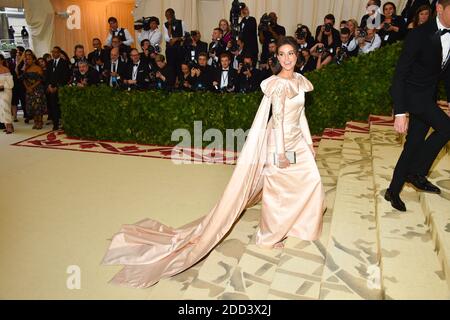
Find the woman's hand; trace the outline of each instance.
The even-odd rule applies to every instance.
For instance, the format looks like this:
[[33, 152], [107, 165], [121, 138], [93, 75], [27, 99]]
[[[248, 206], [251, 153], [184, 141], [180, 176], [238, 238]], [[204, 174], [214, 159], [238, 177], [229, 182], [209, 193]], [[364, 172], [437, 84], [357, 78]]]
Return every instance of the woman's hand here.
[[286, 169], [286, 168], [290, 167], [290, 162], [288, 158], [287, 158], [285, 154], [279, 154], [278, 157], [278, 168], [282, 169]]

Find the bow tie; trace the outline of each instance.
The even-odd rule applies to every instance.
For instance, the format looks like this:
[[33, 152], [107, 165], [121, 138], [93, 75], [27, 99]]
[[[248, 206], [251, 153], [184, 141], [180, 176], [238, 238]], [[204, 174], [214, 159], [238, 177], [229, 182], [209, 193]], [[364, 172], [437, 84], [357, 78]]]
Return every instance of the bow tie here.
[[229, 72], [229, 68], [228, 70], [223, 69], [222, 72]]
[[140, 65], [138, 64], [134, 64], [134, 67], [138, 67]]
[[448, 33], [450, 33], [450, 29], [443, 29], [441, 30], [440, 31], [440, 35], [443, 36]]

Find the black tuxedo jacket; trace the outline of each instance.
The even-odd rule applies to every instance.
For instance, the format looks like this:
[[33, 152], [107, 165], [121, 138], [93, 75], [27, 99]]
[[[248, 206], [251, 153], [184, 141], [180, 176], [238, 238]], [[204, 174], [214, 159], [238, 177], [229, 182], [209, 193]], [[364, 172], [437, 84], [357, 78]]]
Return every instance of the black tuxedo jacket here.
[[70, 80], [72, 74], [70, 68], [69, 62], [61, 58], [60, 58], [55, 70], [53, 70], [54, 60], [51, 60], [48, 65], [46, 72], [46, 86], [50, 85], [53, 87], [61, 87], [68, 84]]
[[[128, 65], [122, 61], [119, 58], [116, 72], [118, 73], [121, 79], [117, 79], [119, 80], [123, 80], [127, 76], [128, 70]], [[105, 70], [107, 74], [106, 82], [109, 86], [110, 80], [110, 78], [112, 70], [112, 62], [109, 61], [108, 63], [105, 63]]]
[[[234, 86], [235, 88], [235, 90], [237, 90], [238, 84], [238, 74], [236, 70], [231, 66], [229, 67], [228, 76], [228, 85], [230, 86]], [[222, 69], [217, 69], [216, 71], [215, 69], [214, 77], [213, 81], [217, 81], [219, 84], [218, 86], [220, 90], [220, 86], [222, 77], [222, 73], [223, 73]]]
[[410, 31], [405, 41], [403, 50], [397, 66], [391, 89], [391, 93], [394, 103], [394, 108], [395, 114], [402, 114], [407, 112], [420, 113], [428, 106], [436, 104], [438, 84], [442, 78], [445, 82], [447, 97], [450, 97], [450, 74], [449, 61], [442, 69], [442, 46], [440, 33], [438, 29], [436, 19], [432, 18], [429, 22]]
[[102, 49], [99, 51], [95, 50], [88, 54], [88, 60], [91, 65], [95, 66], [96, 65], [96, 61], [99, 57], [105, 64], [110, 60], [110, 53], [108, 50]]
[[258, 55], [259, 51], [258, 41], [257, 36], [257, 22], [255, 18], [253, 17], [247, 17], [240, 22], [241, 31], [241, 35], [244, 41], [244, 49], [248, 52], [253, 54], [256, 56]]
[[[137, 84], [132, 86], [132, 89], [137, 89], [139, 90], [148, 89], [150, 85], [150, 70], [148, 64], [144, 61], [140, 61], [140, 62], [137, 73], [137, 79], [136, 77]], [[134, 65], [133, 63], [129, 63], [127, 67], [127, 71], [125, 77], [126, 80], [132, 80], [133, 71]]]

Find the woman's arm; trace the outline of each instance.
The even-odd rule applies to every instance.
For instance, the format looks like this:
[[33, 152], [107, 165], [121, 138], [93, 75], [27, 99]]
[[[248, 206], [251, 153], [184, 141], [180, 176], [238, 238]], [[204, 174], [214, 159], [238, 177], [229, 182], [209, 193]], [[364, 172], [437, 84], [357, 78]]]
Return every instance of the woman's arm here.
[[277, 151], [278, 156], [284, 156], [286, 152], [285, 148], [284, 133], [283, 122], [284, 124], [284, 117], [286, 94], [286, 89], [284, 83], [278, 83], [276, 88], [272, 96], [273, 129], [275, 133], [275, 140]]

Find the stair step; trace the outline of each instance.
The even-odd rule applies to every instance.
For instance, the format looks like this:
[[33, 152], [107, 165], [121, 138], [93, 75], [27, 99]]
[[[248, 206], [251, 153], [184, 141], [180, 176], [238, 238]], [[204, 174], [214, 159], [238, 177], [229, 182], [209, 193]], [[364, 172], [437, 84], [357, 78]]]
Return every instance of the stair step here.
[[373, 187], [370, 136], [367, 131], [367, 125], [364, 125], [365, 130], [348, 130], [345, 135], [342, 151], [341, 168], [337, 188], [329, 239], [326, 252], [325, 269], [322, 276], [320, 292], [320, 299], [335, 299], [339, 300], [348, 299], [383, 299], [380, 281], [380, 272], [378, 256], [378, 243], [377, 239], [374, 196]]
[[288, 300], [315, 299], [319, 298], [321, 278], [323, 272], [327, 242], [329, 238], [329, 233], [336, 191], [337, 177], [339, 173], [343, 141], [339, 140], [324, 139], [321, 140], [317, 153], [316, 161], [319, 169], [326, 194], [327, 207], [327, 211], [324, 217], [324, 222], [322, 235], [320, 240], [313, 242], [301, 241], [300, 239], [290, 238], [286, 243], [274, 276], [267, 298], [273, 300], [290, 299]]
[[442, 195], [421, 194], [421, 203], [423, 211], [426, 215], [428, 226], [429, 224], [431, 230], [436, 249], [438, 252], [438, 257], [443, 267], [448, 285], [450, 289], [450, 211], [449, 207], [450, 193], [450, 155], [443, 151], [437, 161], [437, 163], [430, 178], [432, 182], [440, 187], [442, 191]]
[[384, 200], [384, 194], [390, 182], [395, 165], [401, 152], [402, 140], [391, 126], [372, 124], [371, 126], [371, 137], [373, 152], [374, 177], [377, 203], [377, 216], [384, 289], [386, 299], [448, 299], [448, 287], [442, 267], [437, 256], [430, 231], [426, 223], [426, 219], [421, 206], [419, 193], [406, 185], [401, 196], [405, 202], [409, 211], [405, 214], [401, 214], [392, 208], [390, 204]]

